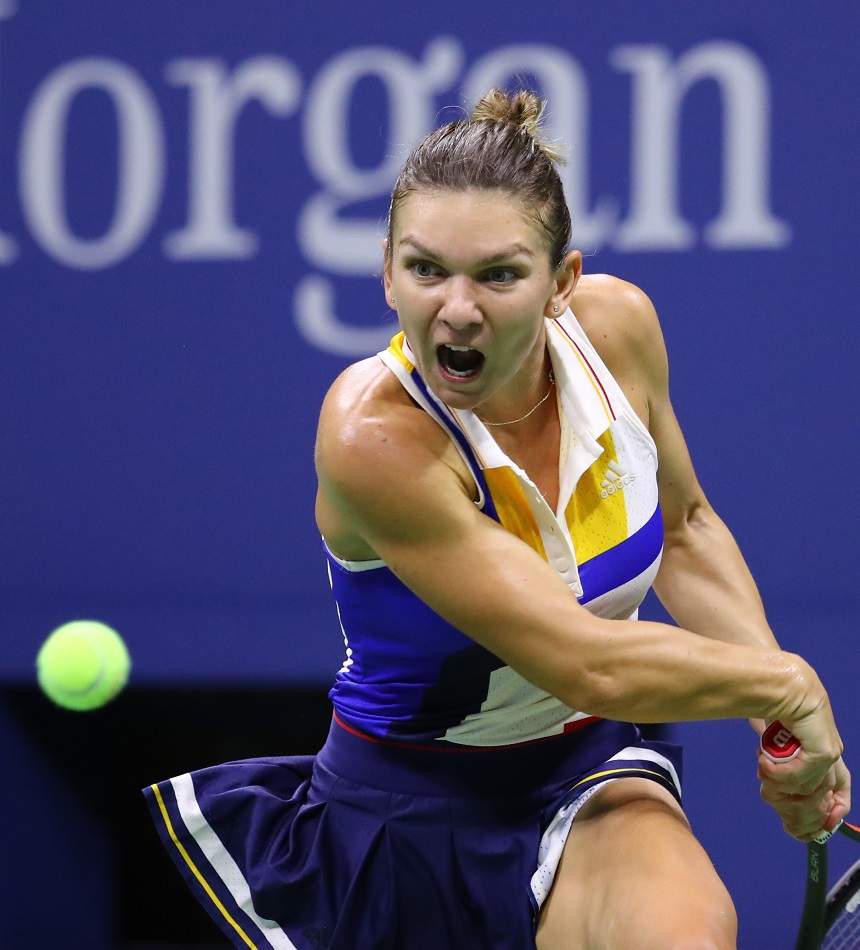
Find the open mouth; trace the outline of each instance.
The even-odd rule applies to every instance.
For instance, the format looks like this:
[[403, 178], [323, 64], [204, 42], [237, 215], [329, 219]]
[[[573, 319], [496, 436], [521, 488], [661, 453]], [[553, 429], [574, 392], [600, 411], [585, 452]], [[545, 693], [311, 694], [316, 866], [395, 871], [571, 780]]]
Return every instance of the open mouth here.
[[485, 360], [484, 354], [478, 350], [470, 347], [441, 344], [437, 347], [437, 357], [442, 374], [447, 378], [458, 381], [464, 381], [476, 378], [480, 373]]

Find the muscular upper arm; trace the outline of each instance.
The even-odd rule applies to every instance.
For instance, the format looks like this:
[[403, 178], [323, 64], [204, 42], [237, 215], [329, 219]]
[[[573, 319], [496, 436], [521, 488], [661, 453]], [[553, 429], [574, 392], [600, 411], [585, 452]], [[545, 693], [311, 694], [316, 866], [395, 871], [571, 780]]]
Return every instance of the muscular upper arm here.
[[629, 304], [639, 331], [643, 367], [648, 394], [649, 430], [657, 448], [658, 458], [658, 488], [662, 513], [667, 536], [684, 526], [697, 509], [710, 506], [696, 475], [688, 448], [670, 398], [668, 357], [656, 310], [647, 295], [639, 289], [629, 285], [632, 289], [628, 293]]
[[530, 547], [479, 511], [456, 474], [440, 459], [448, 441], [446, 434], [420, 411], [408, 406], [389, 407], [382, 413], [345, 413], [330, 403], [324, 407], [317, 446], [317, 464], [322, 494], [342, 515], [350, 519], [360, 535], [398, 577], [437, 613], [538, 685], [574, 706], [576, 684], [583, 682], [582, 667], [588, 649], [576, 649], [578, 636], [590, 636], [596, 620], [579, 604], [560, 578]]

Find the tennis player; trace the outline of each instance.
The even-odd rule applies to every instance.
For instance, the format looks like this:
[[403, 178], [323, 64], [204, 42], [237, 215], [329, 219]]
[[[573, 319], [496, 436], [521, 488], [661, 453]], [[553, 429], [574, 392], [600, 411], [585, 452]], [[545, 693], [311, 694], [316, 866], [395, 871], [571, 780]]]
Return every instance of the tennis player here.
[[[349, 367], [332, 386], [321, 410], [316, 458], [320, 484], [316, 511], [347, 654], [331, 691], [334, 710], [330, 735], [317, 756], [255, 759], [214, 766], [151, 786], [145, 791], [164, 842], [193, 890], [236, 946], [334, 950], [561, 950], [735, 947], [736, 919], [732, 901], [682, 812], [680, 749], [642, 738], [634, 723], [747, 717], [757, 729], [777, 718], [804, 744], [799, 758], [781, 766], [759, 761], [764, 788], [790, 833], [802, 840], [835, 826], [848, 807], [848, 775], [826, 692], [807, 662], [778, 648], [742, 555], [696, 479], [668, 394], [666, 354], [656, 314], [644, 292], [614, 276], [582, 276], [553, 149], [540, 138], [541, 100], [526, 90], [511, 96], [493, 89], [467, 118], [434, 130], [409, 156], [394, 187], [384, 254], [384, 290], [402, 325], [387, 351]], [[652, 585], [679, 627], [637, 620], [637, 608]]]

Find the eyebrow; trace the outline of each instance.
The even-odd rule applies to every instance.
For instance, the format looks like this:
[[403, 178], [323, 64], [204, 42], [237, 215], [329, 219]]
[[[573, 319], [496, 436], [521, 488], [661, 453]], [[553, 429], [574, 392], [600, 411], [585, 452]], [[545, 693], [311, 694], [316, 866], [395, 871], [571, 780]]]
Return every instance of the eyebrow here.
[[[522, 254], [534, 258], [534, 252], [526, 246], [520, 243], [516, 243], [497, 251], [476, 261], [474, 266], [479, 268], [503, 259]], [[444, 256], [426, 247], [411, 235], [406, 235], [399, 242], [399, 248], [406, 244], [410, 245], [422, 254], [436, 260], [442, 260]]]

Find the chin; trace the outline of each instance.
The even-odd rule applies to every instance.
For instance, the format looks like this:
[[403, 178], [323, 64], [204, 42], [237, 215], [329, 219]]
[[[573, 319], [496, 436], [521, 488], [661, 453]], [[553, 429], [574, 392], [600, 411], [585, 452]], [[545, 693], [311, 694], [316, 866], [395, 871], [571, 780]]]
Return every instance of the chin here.
[[476, 393], [466, 393], [456, 387], [449, 386], [443, 381], [435, 380], [431, 383], [424, 377], [428, 387], [436, 397], [449, 406], [456, 409], [472, 409], [482, 400]]
[[448, 379], [439, 369], [437, 364], [435, 371], [429, 378], [426, 374], [422, 374], [425, 381], [439, 398], [448, 405], [457, 409], [472, 409], [487, 398], [483, 382], [484, 376], [483, 372], [472, 378], [461, 380]]

